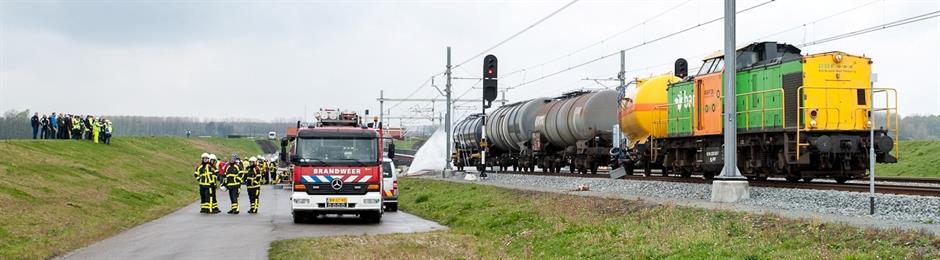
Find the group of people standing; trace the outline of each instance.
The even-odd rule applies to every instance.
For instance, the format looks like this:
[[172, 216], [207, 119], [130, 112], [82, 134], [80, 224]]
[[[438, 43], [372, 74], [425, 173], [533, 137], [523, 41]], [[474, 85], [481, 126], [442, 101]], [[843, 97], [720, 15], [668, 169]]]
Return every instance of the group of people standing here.
[[277, 174], [275, 162], [267, 160], [261, 156], [250, 157], [247, 161], [242, 161], [237, 154], [233, 154], [229, 162], [219, 161], [215, 154], [203, 153], [201, 157], [201, 162], [196, 168], [194, 175], [199, 186], [200, 198], [200, 213], [213, 214], [220, 213], [216, 193], [218, 189], [227, 190], [231, 203], [229, 214], [239, 214], [239, 206], [238, 199], [242, 185], [246, 185], [250, 204], [249, 213], [253, 214], [257, 213], [260, 206], [260, 185], [279, 183], [282, 176]]
[[59, 114], [53, 113], [49, 116], [36, 113], [31, 117], [30, 122], [32, 129], [33, 139], [56, 139], [91, 140], [95, 143], [101, 143], [110, 144], [111, 137], [113, 133], [113, 125], [111, 121], [102, 117], [96, 118], [90, 115], [84, 116], [68, 114]]

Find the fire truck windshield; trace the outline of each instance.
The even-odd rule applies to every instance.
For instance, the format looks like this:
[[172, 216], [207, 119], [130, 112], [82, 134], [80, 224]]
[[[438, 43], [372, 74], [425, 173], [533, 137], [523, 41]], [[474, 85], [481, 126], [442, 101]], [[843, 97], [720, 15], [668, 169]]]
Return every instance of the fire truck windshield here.
[[297, 143], [296, 153], [299, 157], [301, 163], [313, 164], [340, 165], [369, 166], [378, 164], [377, 151], [377, 138], [300, 138]]

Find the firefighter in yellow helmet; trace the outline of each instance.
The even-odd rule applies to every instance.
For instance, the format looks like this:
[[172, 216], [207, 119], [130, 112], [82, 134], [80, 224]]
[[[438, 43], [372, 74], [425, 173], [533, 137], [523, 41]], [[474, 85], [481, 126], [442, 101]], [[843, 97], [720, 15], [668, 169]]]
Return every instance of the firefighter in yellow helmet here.
[[262, 175], [263, 174], [262, 167], [258, 162], [258, 158], [252, 156], [249, 160], [249, 165], [246, 170], [245, 179], [248, 195], [250, 203], [250, 209], [248, 213], [254, 214], [258, 211], [260, 196], [260, 188], [263, 182]]
[[229, 193], [229, 197], [231, 202], [231, 209], [226, 213], [231, 214], [239, 214], [239, 207], [238, 200], [241, 184], [243, 180], [244, 172], [241, 161], [237, 154], [232, 156], [232, 160], [227, 168], [225, 175], [224, 184]]
[[200, 199], [200, 213], [211, 213], [212, 200], [210, 199], [211, 193], [211, 187], [215, 185], [213, 175], [217, 170], [214, 165], [210, 161], [210, 157], [208, 153], [203, 153], [201, 156], [201, 161], [200, 165], [196, 167], [196, 171], [194, 172], [194, 176], [199, 185]]

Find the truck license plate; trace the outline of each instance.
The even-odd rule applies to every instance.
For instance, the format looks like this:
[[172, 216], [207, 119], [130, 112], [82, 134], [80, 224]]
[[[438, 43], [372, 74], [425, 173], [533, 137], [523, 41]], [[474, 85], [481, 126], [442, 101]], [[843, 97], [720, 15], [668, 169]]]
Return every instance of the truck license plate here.
[[327, 207], [343, 207], [343, 208], [347, 207], [348, 200], [344, 197], [329, 197], [331, 198], [327, 198], [326, 208]]

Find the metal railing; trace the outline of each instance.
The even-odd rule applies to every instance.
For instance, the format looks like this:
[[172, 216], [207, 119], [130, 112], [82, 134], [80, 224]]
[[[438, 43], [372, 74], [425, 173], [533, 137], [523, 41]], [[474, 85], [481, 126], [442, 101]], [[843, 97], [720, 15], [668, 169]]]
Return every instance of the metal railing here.
[[[829, 99], [825, 99], [826, 103], [825, 106], [817, 107], [804, 107], [803, 102], [805, 96], [803, 89], [811, 89], [824, 90], [824, 96], [829, 96], [828, 90], [870, 90], [874, 93], [885, 93], [885, 107], [875, 108], [872, 114], [877, 111], [886, 111], [885, 126], [888, 131], [894, 130], [895, 134], [894, 147], [898, 148], [895, 152], [898, 159], [899, 157], [899, 121], [897, 111], [897, 93], [895, 89], [889, 88], [849, 87], [830, 87], [808, 86], [800, 86], [797, 91], [797, 99], [796, 142], [796, 159], [799, 160], [801, 156], [801, 147], [808, 146], [811, 144], [801, 142], [801, 132], [814, 130], [818, 128], [826, 129], [830, 128], [831, 122], [835, 121], [837, 129], [841, 127], [841, 110], [836, 107], [829, 107], [828, 104]], [[802, 122], [803, 117], [807, 110], [825, 111], [825, 118], [823, 126], [814, 126], [811, 124], [809, 129], [806, 129], [806, 124]], [[853, 113], [852, 122], [859, 122], [859, 115], [861, 114], [867, 120], [872, 120], [872, 118], [864, 113], [868, 108], [856, 108], [856, 113]], [[831, 110], [835, 110], [837, 116], [835, 120], [831, 120]], [[894, 106], [891, 106], [889, 100], [893, 95], [894, 101]], [[893, 117], [895, 123], [892, 129], [890, 122]], [[868, 102], [874, 102], [873, 99]], [[869, 127], [875, 127], [871, 124]], [[858, 111], [864, 112], [859, 114]]]
[[[898, 99], [897, 90], [893, 88], [872, 88], [872, 98], [871, 102], [874, 102], [874, 95], [878, 93], [884, 93], [885, 107], [881, 108], [873, 108], [872, 115], [868, 117], [874, 124], [873, 116], [875, 112], [884, 111], [885, 113], [885, 129], [890, 132], [893, 128], [895, 134], [893, 141], [896, 159], [900, 160], [900, 121], [898, 111]], [[890, 123], [893, 117], [894, 124], [893, 127]], [[893, 106], [890, 100], [894, 99]], [[874, 127], [873, 123], [870, 127]]]

